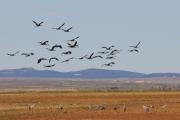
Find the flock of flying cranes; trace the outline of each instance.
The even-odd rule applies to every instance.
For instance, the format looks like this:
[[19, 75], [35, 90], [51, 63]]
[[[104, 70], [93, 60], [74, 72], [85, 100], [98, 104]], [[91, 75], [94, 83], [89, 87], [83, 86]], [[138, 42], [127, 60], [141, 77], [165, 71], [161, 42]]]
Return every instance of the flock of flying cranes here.
[[[116, 55], [122, 50], [114, 49], [116, 47], [113, 45], [110, 46], [103, 46], [101, 47], [102, 51], [96, 52], [97, 53], [94, 52], [90, 54], [83, 55], [83, 56], [78, 58], [72, 57], [69, 58], [62, 61], [60, 62], [63, 63], [68, 62], [74, 59], [83, 60], [83, 59], [90, 60], [98, 58], [101, 59], [111, 60], [116, 59]], [[77, 48], [79, 47], [77, 39], [78, 39], [81, 37], [79, 36], [76, 37], [72, 39], [68, 40], [66, 40], [67, 47], [70, 49], [67, 51], [65, 51], [61, 52], [61, 55], [70, 55], [73, 53], [72, 50], [73, 48]], [[44, 61], [48, 61], [48, 65], [43, 65], [43, 67], [47, 68], [54, 67], [57, 63], [57, 62], [61, 60], [57, 57], [53, 57], [49, 58], [41, 57], [42, 58], [38, 58], [37, 63], [38, 64], [42, 63]], [[41, 41], [37, 43], [41, 46], [46, 46], [47, 48], [45, 49], [51, 52], [59, 50], [64, 48], [65, 47], [60, 44], [56, 44], [52, 46], [50, 46], [49, 41]], [[18, 51], [14, 53], [7, 53], [8, 56], [15, 56], [19, 54], [23, 56], [28, 57], [35, 55], [36, 54], [32, 52], [28, 53], [20, 53], [20, 51]], [[66, 25], [65, 24], [64, 22], [63, 24], [56, 28], [51, 28], [56, 30], [58, 30], [56, 31], [63, 30], [61, 31], [68, 33], [66, 32], [71, 32], [71, 31], [73, 27], [70, 27], [66, 29], [62, 28]], [[137, 52], [138, 54], [139, 50], [138, 49], [141, 42], [140, 40], [135, 46], [131, 46], [129, 47], [133, 49], [128, 50], [128, 52]], [[113, 61], [106, 63], [101, 65], [102, 67], [107, 66], [111, 67], [112, 66], [116, 63]], [[32, 21], [36, 27], [40, 27], [45, 22], [40, 22]], [[56, 63], [54, 63], [55, 61]]]

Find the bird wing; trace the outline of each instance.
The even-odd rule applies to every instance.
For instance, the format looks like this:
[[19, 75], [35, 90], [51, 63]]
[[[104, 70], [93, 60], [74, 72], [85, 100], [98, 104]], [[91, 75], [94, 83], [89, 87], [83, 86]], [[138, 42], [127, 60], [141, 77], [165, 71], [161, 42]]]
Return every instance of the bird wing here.
[[49, 42], [50, 41], [44, 41], [45, 44]]
[[73, 39], [77, 39], [81, 37], [79, 36], [75, 38]]
[[68, 46], [72, 46], [72, 44], [68, 43], [67, 42]]
[[49, 64], [51, 62], [52, 58], [50, 58], [49, 60]]
[[93, 54], [94, 56], [94, 51], [89, 57], [90, 58], [92, 58]]
[[89, 55], [85, 55], [81, 57], [78, 59], [82, 59], [87, 57]]
[[103, 46], [102, 48], [108, 49], [108, 48]]
[[30, 53], [30, 55], [34, 55], [34, 53]]
[[53, 57], [49, 59], [49, 63], [52, 61], [50, 60], [54, 60], [53, 59], [58, 61], [59, 59], [55, 57]]
[[110, 48], [115, 47], [113, 44], [111, 47], [110, 45]]
[[58, 61], [59, 59], [55, 57], [50, 58]]
[[104, 58], [101, 56], [96, 56], [92, 57], [95, 58], [99, 57], [100, 58]]
[[40, 58], [43, 60], [49, 60], [46, 58]]
[[38, 26], [38, 23], [32, 20], [35, 25]]
[[127, 51], [132, 52], [134, 50], [129, 50]]
[[76, 40], [73, 46], [76, 46], [77, 45], [77, 41]]
[[136, 46], [137, 48], [141, 42], [140, 40]]
[[23, 53], [20, 55], [27, 55], [27, 53]]
[[49, 51], [51, 51], [51, 49], [49, 48], [45, 48]]
[[63, 48], [61, 47], [63, 46], [59, 45], [56, 47]]
[[65, 24], [64, 22], [59, 28], [63, 27]]
[[68, 59], [70, 60], [74, 58], [72, 57], [70, 58]]
[[39, 58], [37, 62], [38, 64], [43, 60], [41, 58], [40, 59]]
[[18, 51], [14, 53], [14, 55], [18, 54], [20, 51]]
[[98, 57], [103, 58], [102, 56], [98, 56]]
[[39, 25], [40, 25], [45, 22], [40, 22]]
[[67, 31], [71, 30], [73, 27], [71, 27], [67, 29]]
[[135, 49], [134, 50], [134, 51], [139, 52], [139, 50]]
[[111, 62], [110, 64], [115, 64], [115, 62]]
[[51, 50], [53, 51], [57, 46], [58, 45], [53, 45], [55, 46], [52, 46]]

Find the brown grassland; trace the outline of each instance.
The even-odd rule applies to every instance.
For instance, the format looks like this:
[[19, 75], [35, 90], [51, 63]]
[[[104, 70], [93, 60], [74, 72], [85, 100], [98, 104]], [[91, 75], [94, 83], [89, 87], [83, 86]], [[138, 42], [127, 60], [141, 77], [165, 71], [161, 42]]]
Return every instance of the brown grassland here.
[[[45, 92], [32, 91], [30, 92], [0, 92], [0, 120], [180, 120], [180, 92], [81, 92], [75, 91], [77, 92], [61, 92], [57, 91]], [[153, 105], [156, 107], [148, 112], [144, 112], [142, 106], [143, 104], [148, 105]], [[32, 104], [36, 103], [35, 107], [29, 111], [28, 106]], [[123, 112], [122, 107], [123, 104], [125, 104], [127, 108], [127, 112]], [[161, 109], [160, 106], [166, 104], [167, 104], [166, 110]], [[106, 109], [101, 110], [99, 106], [104, 106]], [[115, 106], [118, 110], [113, 110]], [[64, 109], [60, 109], [61, 106]]]

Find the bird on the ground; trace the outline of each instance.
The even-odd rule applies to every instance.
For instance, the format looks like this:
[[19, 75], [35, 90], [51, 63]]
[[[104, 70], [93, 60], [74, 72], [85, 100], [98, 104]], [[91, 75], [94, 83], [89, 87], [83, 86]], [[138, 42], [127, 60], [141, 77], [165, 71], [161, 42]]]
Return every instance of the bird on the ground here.
[[61, 29], [65, 32], [70, 32], [70, 30], [74, 27], [71, 27], [67, 29]]
[[126, 112], [127, 110], [127, 108], [125, 104], [123, 104], [123, 112]]
[[163, 105], [162, 104], [161, 108], [166, 108], [167, 106], [167, 104]]
[[81, 37], [79, 36], [72, 39], [66, 41], [74, 42], [77, 41], [75, 40]]
[[63, 106], [58, 106], [59, 111], [60, 110], [63, 110], [64, 109]]
[[136, 46], [129, 46], [134, 48], [134, 49], [138, 48], [139, 44], [140, 46], [141, 41], [139, 41], [138, 44], [134, 45]]
[[65, 60], [60, 63], [68, 62], [73, 59], [75, 58], [73, 57], [70, 58]]
[[74, 44], [67, 43], [69, 48], [74, 48], [78, 47], [78, 44], [76, 40]]
[[39, 58], [37, 62], [37, 64], [41, 63], [41, 61], [48, 60], [47, 58]]
[[68, 54], [72, 54], [72, 52], [70, 51], [64, 51], [66, 52], [62, 52], [61, 54], [68, 55]]
[[34, 55], [34, 53], [30, 52], [32, 53], [23, 53], [20, 55], [25, 55], [23, 56], [28, 57]]
[[114, 108], [113, 106], [113, 110], [115, 110], [115, 111], [119, 108], [115, 106]]
[[53, 67], [57, 64], [54, 64], [50, 65], [42, 65], [46, 68], [48, 68]]
[[45, 22], [36, 23], [38, 22], [32, 20], [33, 22], [36, 26], [37, 27], [43, 26], [41, 25]]
[[57, 30], [61, 30], [61, 29], [65, 24], [64, 22], [62, 25], [56, 28], [51, 28]]
[[161, 110], [165, 111], [166, 113], [167, 111], [166, 107], [167, 109], [167, 104], [160, 106]]
[[40, 45], [49, 45], [48, 42], [50, 41], [42, 41], [38, 43], [40, 43]]
[[151, 109], [147, 106], [143, 105], [142, 108], [143, 106], [144, 112], [149, 112], [150, 110]]
[[101, 105], [97, 107], [99, 108], [97, 109], [102, 110], [104, 110], [108, 107], [105, 105]]
[[135, 49], [127, 50], [130, 52], [137, 52], [138, 54], [139, 50]]
[[113, 45], [109, 47], [102, 46], [104, 47], [101, 47], [107, 49], [105, 50], [110, 50], [114, 47], [116, 46]]
[[49, 63], [53, 60], [59, 61], [59, 59], [55, 57], [51, 57], [49, 60]]
[[35, 107], [36, 103], [33, 104], [28, 106], [28, 109], [31, 110]]
[[18, 51], [14, 53], [7, 53], [7, 55], [11, 56], [15, 56], [21, 51]]
[[150, 112], [150, 109], [155, 107], [151, 106], [143, 105], [142, 108], [143, 106], [144, 112]]

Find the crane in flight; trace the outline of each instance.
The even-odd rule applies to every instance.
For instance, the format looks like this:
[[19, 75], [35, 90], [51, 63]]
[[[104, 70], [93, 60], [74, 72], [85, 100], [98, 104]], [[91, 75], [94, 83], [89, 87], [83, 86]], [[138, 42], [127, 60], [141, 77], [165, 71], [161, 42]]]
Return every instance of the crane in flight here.
[[102, 67], [105, 66], [113, 67], [112, 66], [114, 63], [115, 65], [115, 62], [111, 62], [109, 63], [103, 64]]
[[77, 41], [75, 40], [81, 37], [79, 36], [72, 39], [66, 41], [74, 42]]
[[24, 57], [29, 57], [35, 54], [32, 52], [30, 53], [24, 53], [20, 54], [26, 56]]
[[14, 53], [7, 53], [7, 55], [11, 56], [15, 56], [21, 51], [18, 51]]
[[48, 42], [50, 41], [42, 41], [38, 43], [41, 45], [48, 45], [49, 46]]
[[76, 40], [74, 44], [67, 43], [69, 48], [74, 48], [78, 47], [78, 44]]
[[54, 64], [50, 65], [44, 65], [45, 68], [48, 68], [53, 67], [57, 64]]
[[63, 55], [64, 54], [65, 55], [72, 54], [72, 52], [70, 51], [66, 51], [61, 53]]
[[73, 59], [75, 58], [73, 57], [70, 58], [65, 60], [60, 63], [68, 62]]
[[135, 49], [138, 48], [141, 42], [140, 40], [135, 46], [129, 46]]
[[33, 22], [36, 26], [37, 27], [43, 26], [42, 25], [44, 22], [37, 23], [36, 21], [32, 20]]
[[65, 32], [70, 32], [70, 30], [74, 27], [71, 27], [67, 29], [61, 29]]
[[65, 21], [62, 25], [56, 28], [51, 28], [57, 30], [61, 30], [62, 28], [65, 24]]
[[52, 51], [56, 51], [55, 48], [59, 48], [62, 49], [62, 46], [60, 45], [56, 45], [58, 44], [55, 45], [50, 48], [46, 48], [47, 50]]
[[77, 59], [81, 60], [85, 58], [87, 58], [88, 55], [84, 55], [84, 56], [77, 58]]
[[103, 46], [102, 48], [107, 49], [105, 50], [110, 50], [114, 47], [116, 46], [112, 45], [108, 47]]
[[127, 51], [132, 52], [137, 52], [138, 54], [139, 50], [137, 49], [132, 49]]
[[60, 60], [56, 57], [52, 57], [49, 59], [49, 63], [53, 60], [59, 61]]
[[47, 58], [39, 58], [37, 62], [37, 64], [41, 63], [41, 61], [48, 60]]

